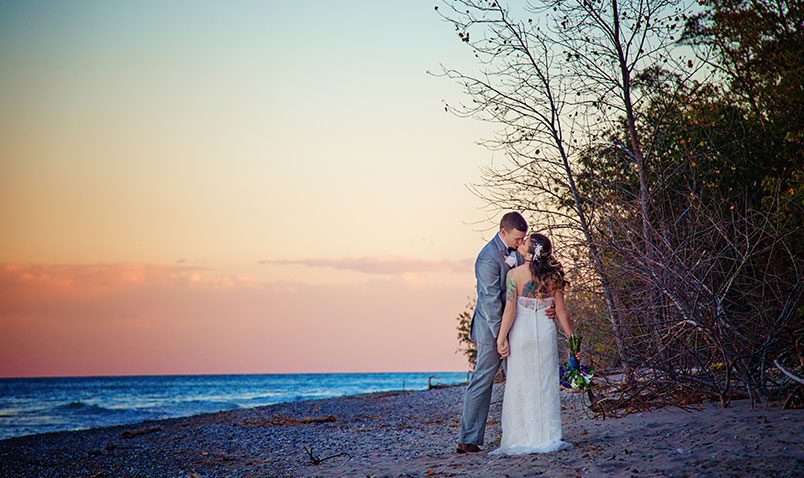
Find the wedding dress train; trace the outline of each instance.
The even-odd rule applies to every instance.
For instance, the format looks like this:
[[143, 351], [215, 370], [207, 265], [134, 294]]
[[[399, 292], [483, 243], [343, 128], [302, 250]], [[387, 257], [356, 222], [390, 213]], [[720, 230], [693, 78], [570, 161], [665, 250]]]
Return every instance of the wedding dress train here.
[[517, 297], [516, 319], [509, 333], [510, 354], [507, 359], [506, 381], [502, 409], [502, 435], [501, 446], [490, 454], [512, 454], [545, 453], [574, 448], [572, 443], [562, 441], [562, 427], [560, 409], [559, 370], [556, 327], [553, 321], [544, 312], [552, 305], [553, 297], [542, 299]]

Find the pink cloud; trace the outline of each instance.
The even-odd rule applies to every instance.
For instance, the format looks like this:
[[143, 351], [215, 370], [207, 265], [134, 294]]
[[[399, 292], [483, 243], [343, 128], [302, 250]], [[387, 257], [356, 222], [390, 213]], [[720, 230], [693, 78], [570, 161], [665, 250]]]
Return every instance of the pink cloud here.
[[299, 282], [263, 282], [247, 276], [227, 275], [187, 267], [140, 264], [82, 265], [49, 265], [7, 264], [0, 266], [0, 376], [116, 374], [396, 371], [465, 370], [464, 358], [454, 353], [456, 348], [455, 316], [463, 309], [471, 289], [471, 277], [465, 287], [443, 285], [422, 287], [389, 278], [358, 284], [311, 285]]
[[472, 271], [472, 261], [468, 259], [459, 261], [453, 260], [425, 260], [387, 256], [385, 257], [371, 257], [332, 259], [279, 260], [263, 260], [258, 263], [262, 265], [302, 265], [310, 267], [324, 267], [336, 269], [357, 271], [370, 274], [390, 275], [417, 272], [445, 272], [466, 274]]

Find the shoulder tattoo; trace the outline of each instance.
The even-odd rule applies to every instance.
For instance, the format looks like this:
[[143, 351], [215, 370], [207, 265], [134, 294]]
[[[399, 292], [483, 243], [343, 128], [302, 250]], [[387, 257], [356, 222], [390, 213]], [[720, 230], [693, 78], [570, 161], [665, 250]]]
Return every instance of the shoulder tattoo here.
[[525, 285], [523, 292], [523, 296], [531, 298], [536, 298], [538, 294], [538, 285], [532, 281], [528, 281]]
[[506, 297], [508, 301], [513, 301], [516, 299], [516, 295], [517, 291], [516, 284], [513, 278], [512, 274], [509, 274], [507, 278]]

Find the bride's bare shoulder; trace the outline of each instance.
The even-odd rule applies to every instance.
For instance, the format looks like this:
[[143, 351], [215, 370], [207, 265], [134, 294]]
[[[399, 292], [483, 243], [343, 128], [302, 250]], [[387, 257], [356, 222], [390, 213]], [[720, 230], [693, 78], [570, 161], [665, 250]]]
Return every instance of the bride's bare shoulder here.
[[517, 283], [523, 283], [530, 279], [530, 275], [531, 276], [529, 267], [526, 265], [521, 265], [511, 269], [510, 273], [511, 275]]

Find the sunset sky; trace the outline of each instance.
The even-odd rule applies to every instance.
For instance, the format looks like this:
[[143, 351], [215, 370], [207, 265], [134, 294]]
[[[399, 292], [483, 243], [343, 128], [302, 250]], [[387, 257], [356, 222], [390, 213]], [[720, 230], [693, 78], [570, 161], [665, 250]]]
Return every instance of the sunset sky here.
[[0, 309], [0, 376], [466, 370], [465, 358], [456, 352], [456, 318], [474, 292], [473, 259], [493, 233], [500, 214], [489, 215], [465, 185], [480, 181], [480, 169], [496, 156], [474, 142], [489, 133], [490, 125], [444, 112], [444, 103], [464, 99], [459, 84], [426, 74], [445, 66], [474, 69], [471, 52], [433, 10], [434, 1], [122, 1], [77, 1], [0, 3]]

